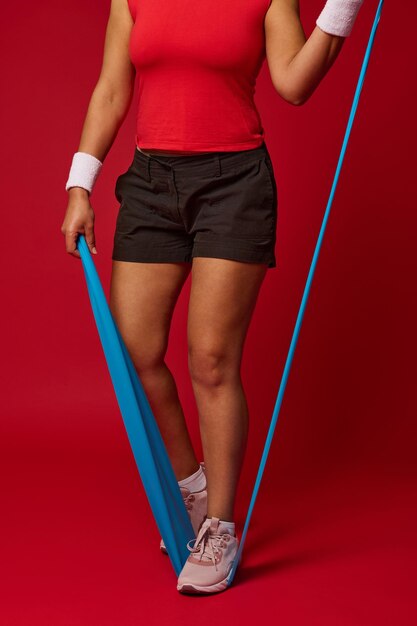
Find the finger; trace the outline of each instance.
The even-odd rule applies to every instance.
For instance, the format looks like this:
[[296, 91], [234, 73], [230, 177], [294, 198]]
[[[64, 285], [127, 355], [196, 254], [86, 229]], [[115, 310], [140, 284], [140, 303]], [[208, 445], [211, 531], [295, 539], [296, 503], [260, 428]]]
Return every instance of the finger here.
[[78, 238], [79, 233], [75, 231], [67, 231], [65, 235], [66, 249], [66, 251], [76, 257], [81, 258], [79, 251], [78, 251], [76, 243]]
[[91, 253], [97, 254], [97, 251], [95, 245], [95, 241], [94, 226], [93, 222], [90, 223], [85, 225], [85, 237], [87, 244], [89, 248]]

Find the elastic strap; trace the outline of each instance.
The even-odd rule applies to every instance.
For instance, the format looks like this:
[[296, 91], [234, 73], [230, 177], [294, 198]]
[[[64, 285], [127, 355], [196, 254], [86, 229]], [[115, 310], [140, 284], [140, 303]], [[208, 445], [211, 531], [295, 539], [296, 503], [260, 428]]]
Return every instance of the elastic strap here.
[[296, 322], [280, 385], [267, 437], [256, 478], [254, 487], [237, 554], [227, 578], [228, 587], [232, 582], [238, 565], [240, 561], [251, 517], [266, 463], [281, 405], [302, 321], [316, 265], [332, 203], [350, 134], [365, 76], [375, 36], [381, 13], [384, 0], [380, 0], [370, 35], [353, 101], [351, 110], [339, 159], [323, 221], [314, 253]]

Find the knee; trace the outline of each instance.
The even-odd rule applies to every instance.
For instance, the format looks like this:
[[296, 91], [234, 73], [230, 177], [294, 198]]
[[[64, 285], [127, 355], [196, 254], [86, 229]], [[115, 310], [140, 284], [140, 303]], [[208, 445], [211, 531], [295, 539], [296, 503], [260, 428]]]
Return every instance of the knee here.
[[188, 355], [188, 364], [190, 375], [192, 382], [207, 387], [217, 387], [227, 382], [236, 372], [236, 365], [233, 358], [228, 351], [217, 346], [201, 346], [197, 347], [189, 348]]
[[128, 349], [136, 370], [140, 376], [152, 375], [154, 373], [158, 371], [164, 364], [164, 360], [166, 352], [166, 345], [162, 342], [148, 340], [140, 343], [135, 342], [134, 346], [126, 346]]

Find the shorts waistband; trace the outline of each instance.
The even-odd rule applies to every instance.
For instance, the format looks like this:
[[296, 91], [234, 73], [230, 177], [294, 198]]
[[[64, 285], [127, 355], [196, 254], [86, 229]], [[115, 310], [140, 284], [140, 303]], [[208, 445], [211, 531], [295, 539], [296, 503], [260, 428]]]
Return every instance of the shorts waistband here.
[[219, 151], [192, 155], [172, 156], [157, 156], [144, 154], [135, 147], [135, 152], [133, 160], [136, 165], [150, 178], [152, 173], [156, 174], [160, 172], [182, 175], [190, 176], [207, 175], [221, 176], [222, 172], [226, 172], [231, 170], [242, 164], [246, 164], [270, 154], [269, 153], [264, 140], [261, 145], [255, 148], [237, 151]]

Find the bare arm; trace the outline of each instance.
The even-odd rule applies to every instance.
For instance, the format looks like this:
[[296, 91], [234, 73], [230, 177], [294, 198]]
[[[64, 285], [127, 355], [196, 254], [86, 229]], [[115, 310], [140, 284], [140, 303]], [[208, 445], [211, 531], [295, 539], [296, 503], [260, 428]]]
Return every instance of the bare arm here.
[[110, 13], [106, 31], [105, 42], [102, 66], [100, 75], [91, 97], [82, 131], [79, 147], [79, 151], [90, 153], [103, 162], [129, 109], [134, 89], [135, 70], [129, 58], [128, 49], [129, 39], [133, 22], [128, 7], [127, 0], [111, 0]]
[[[135, 70], [129, 58], [128, 45], [133, 22], [126, 0], [111, 0], [110, 14], [107, 25], [102, 66], [99, 78], [91, 97], [82, 130], [78, 151], [88, 153], [103, 162], [129, 109], [134, 90]], [[94, 227], [94, 212], [90, 204], [88, 191], [80, 187], [73, 187], [68, 190], [69, 200], [61, 231], [65, 237], [66, 251], [75, 257], [81, 258], [76, 246], [78, 233], [83, 233], [90, 250], [96, 254]]]
[[301, 105], [310, 97], [335, 61], [343, 45], [345, 38], [326, 33], [316, 26], [307, 40], [299, 16], [299, 0], [273, 0], [265, 18], [266, 52], [267, 60], [272, 82], [277, 92], [287, 101], [295, 105]]

